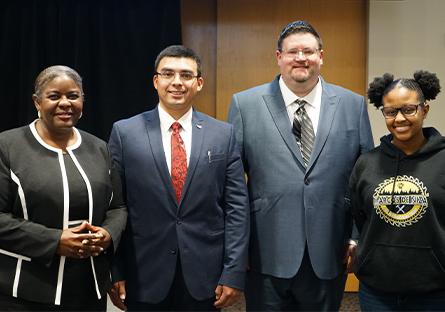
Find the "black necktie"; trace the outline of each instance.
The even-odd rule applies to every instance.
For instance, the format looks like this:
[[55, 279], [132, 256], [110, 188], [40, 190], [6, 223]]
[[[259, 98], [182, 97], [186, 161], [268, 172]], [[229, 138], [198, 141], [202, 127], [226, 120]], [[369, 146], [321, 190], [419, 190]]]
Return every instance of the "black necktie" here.
[[295, 102], [298, 106], [298, 107], [294, 114], [293, 127], [293, 132], [296, 138], [298, 144], [306, 167], [310, 159], [311, 154], [314, 143], [314, 139], [315, 137], [312, 123], [304, 107], [307, 102], [303, 100], [296, 100]]

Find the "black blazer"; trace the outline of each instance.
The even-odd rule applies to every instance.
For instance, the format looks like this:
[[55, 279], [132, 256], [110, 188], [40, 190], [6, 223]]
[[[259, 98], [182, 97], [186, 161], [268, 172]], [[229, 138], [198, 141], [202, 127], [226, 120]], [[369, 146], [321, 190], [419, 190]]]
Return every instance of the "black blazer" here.
[[[69, 192], [66, 181], [66, 173], [62, 151], [48, 145], [41, 139], [33, 123], [27, 126], [0, 133], [0, 293], [36, 302], [60, 304], [60, 297], [63, 290], [63, 273], [65, 258], [55, 254], [63, 228], [68, 228], [69, 201], [76, 200]], [[104, 227], [110, 233], [115, 247], [119, 243], [121, 232], [125, 226], [127, 212], [122, 199], [119, 176], [112, 167], [106, 143], [85, 132], [76, 130], [79, 138], [76, 144], [67, 149], [77, 168], [84, 175], [83, 179], [88, 189], [89, 201], [90, 223]], [[109, 272], [110, 259], [104, 252], [100, 256], [84, 260], [90, 262], [96, 274], [95, 285], [98, 289], [98, 298], [104, 295], [110, 283]], [[80, 288], [84, 281], [79, 281]], [[112, 249], [108, 255], [113, 254]]]

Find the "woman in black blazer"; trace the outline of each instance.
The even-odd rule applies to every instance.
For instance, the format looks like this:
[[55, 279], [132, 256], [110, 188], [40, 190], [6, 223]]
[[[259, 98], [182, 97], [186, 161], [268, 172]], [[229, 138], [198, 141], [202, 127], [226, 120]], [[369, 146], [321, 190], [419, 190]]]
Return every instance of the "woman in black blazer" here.
[[51, 66], [42, 71], [36, 79], [33, 99], [39, 118], [26, 126], [0, 133], [0, 310], [101, 310], [106, 311], [106, 292], [110, 285], [109, 263], [125, 226], [127, 213], [122, 197], [119, 175], [115, 173], [105, 142], [74, 127], [82, 115], [84, 97], [81, 78], [77, 72], [67, 66]]

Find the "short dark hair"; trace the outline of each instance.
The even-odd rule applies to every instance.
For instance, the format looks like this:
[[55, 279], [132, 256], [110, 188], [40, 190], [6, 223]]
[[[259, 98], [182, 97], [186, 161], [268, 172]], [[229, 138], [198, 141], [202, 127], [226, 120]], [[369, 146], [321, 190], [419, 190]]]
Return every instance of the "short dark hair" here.
[[303, 21], [299, 20], [290, 23], [284, 27], [280, 34], [277, 45], [277, 49], [282, 52], [282, 43], [285, 38], [293, 34], [298, 33], [309, 33], [311, 34], [317, 39], [318, 43], [318, 49], [322, 50], [323, 46], [322, 40], [320, 36], [313, 26], [306, 21]]
[[172, 45], [167, 47], [159, 53], [155, 61], [154, 68], [156, 72], [161, 60], [166, 57], [185, 58], [193, 59], [196, 62], [197, 66], [197, 75], [200, 77], [202, 74], [202, 69], [201, 60], [197, 53], [193, 50], [189, 48], [182, 45]]
[[370, 84], [367, 92], [370, 103], [374, 105], [377, 109], [383, 106], [383, 97], [389, 93], [389, 92], [397, 87], [403, 87], [416, 92], [418, 96], [418, 100], [422, 103], [426, 101], [435, 99], [441, 89], [440, 82], [435, 73], [431, 73], [423, 70], [419, 70], [414, 73], [413, 78], [402, 78], [394, 80], [394, 76], [392, 74], [386, 73], [381, 77], [376, 77]]

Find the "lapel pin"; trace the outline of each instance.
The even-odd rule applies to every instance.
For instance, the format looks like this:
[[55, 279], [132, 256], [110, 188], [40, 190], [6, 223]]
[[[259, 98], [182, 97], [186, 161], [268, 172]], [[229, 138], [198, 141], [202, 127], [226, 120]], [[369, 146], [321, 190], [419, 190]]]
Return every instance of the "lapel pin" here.
[[203, 128], [202, 127], [202, 125], [200, 124], [196, 124], [196, 127], [199, 129]]

